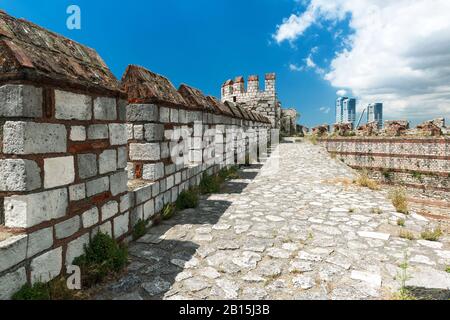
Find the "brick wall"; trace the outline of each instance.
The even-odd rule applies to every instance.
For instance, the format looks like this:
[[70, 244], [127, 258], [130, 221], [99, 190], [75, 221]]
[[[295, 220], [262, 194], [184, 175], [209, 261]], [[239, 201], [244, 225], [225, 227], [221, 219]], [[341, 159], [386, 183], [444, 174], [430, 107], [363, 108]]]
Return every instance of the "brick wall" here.
[[330, 153], [334, 154], [340, 159], [350, 166], [357, 169], [367, 169], [382, 182], [394, 184], [403, 184], [411, 187], [434, 191], [450, 192], [450, 139], [446, 137], [427, 138], [415, 137], [388, 138], [383, 137], [375, 137], [371, 138], [351, 138], [323, 139], [322, 142]]

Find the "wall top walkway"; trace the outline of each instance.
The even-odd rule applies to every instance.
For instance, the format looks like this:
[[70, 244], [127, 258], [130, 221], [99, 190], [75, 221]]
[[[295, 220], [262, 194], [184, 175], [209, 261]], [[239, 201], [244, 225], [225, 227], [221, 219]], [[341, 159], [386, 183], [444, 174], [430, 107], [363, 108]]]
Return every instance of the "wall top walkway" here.
[[2, 61], [0, 68], [0, 83], [13, 82], [23, 83], [30, 82], [75, 90], [79, 90], [108, 95], [124, 95], [120, 88], [119, 83], [102, 59], [94, 50], [22, 19], [17, 19], [0, 10], [0, 54]]

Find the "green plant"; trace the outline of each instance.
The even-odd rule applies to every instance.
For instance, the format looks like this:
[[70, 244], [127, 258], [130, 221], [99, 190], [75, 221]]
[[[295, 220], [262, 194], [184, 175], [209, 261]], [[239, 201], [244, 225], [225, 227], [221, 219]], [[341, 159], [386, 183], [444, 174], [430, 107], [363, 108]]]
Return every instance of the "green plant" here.
[[71, 290], [67, 287], [67, 280], [61, 276], [47, 283], [36, 283], [32, 286], [27, 284], [22, 287], [18, 292], [13, 295], [12, 299], [15, 300], [76, 300], [83, 299], [84, 295], [81, 291]]
[[407, 282], [410, 278], [408, 274], [408, 270], [409, 266], [408, 261], [408, 257], [406, 253], [405, 255], [404, 262], [399, 265], [399, 266], [401, 270], [397, 273], [397, 277], [396, 278], [400, 283], [400, 287], [399, 291], [395, 294], [394, 295], [394, 299], [397, 300], [416, 300], [416, 299], [409, 290], [406, 285]]
[[199, 199], [198, 192], [196, 189], [191, 189], [187, 191], [185, 190], [181, 192], [176, 202], [176, 206], [178, 210], [182, 210], [191, 208], [195, 208], [197, 207], [199, 203]]
[[316, 145], [318, 144], [318, 139], [317, 135], [311, 134], [312, 135], [308, 135], [306, 138], [311, 144]]
[[224, 168], [219, 171], [218, 175], [221, 181], [223, 182], [227, 180], [234, 179], [239, 179], [240, 177], [240, 175], [238, 173], [238, 168], [235, 166], [233, 166], [229, 168]]
[[397, 220], [397, 225], [403, 227], [404, 227], [406, 222], [405, 219], [400, 218], [400, 219]]
[[383, 176], [386, 181], [391, 181], [392, 179], [392, 174], [388, 169], [384, 169], [382, 172]]
[[356, 180], [356, 184], [362, 187], [366, 187], [372, 190], [380, 190], [380, 187], [378, 183], [374, 180], [369, 178], [368, 172], [365, 170], [363, 170], [360, 174]]
[[409, 240], [415, 240], [415, 237], [413, 233], [409, 231], [405, 230], [401, 230], [403, 231], [400, 231], [399, 236], [401, 238]]
[[168, 220], [172, 218], [175, 213], [175, 207], [174, 205], [169, 203], [164, 206], [161, 215], [163, 220]]
[[448, 273], [450, 273], [450, 266], [447, 266], [445, 271]]
[[133, 240], [136, 240], [140, 238], [146, 234], [146, 223], [145, 221], [140, 219], [134, 227], [133, 230]]
[[439, 239], [442, 235], [443, 234], [441, 228], [439, 227], [433, 230], [427, 230], [421, 233], [421, 238], [425, 240], [432, 241], [438, 241]]
[[88, 246], [84, 246], [85, 253], [73, 261], [73, 264], [79, 266], [82, 272], [82, 283], [89, 287], [95, 284], [102, 282], [108, 275], [121, 272], [125, 267], [128, 261], [128, 254], [127, 249], [124, 245], [119, 245], [116, 241], [106, 234], [99, 232], [92, 240]]
[[355, 209], [354, 208], [350, 208], [349, 211], [349, 213], [354, 213], [355, 211]]
[[220, 179], [217, 175], [213, 175], [209, 176], [205, 172], [199, 186], [201, 194], [209, 194], [216, 193], [220, 191]]
[[391, 199], [392, 203], [396, 209], [399, 213], [407, 214], [409, 213], [407, 197], [406, 198], [406, 193], [404, 189], [396, 188], [389, 193], [389, 198]]

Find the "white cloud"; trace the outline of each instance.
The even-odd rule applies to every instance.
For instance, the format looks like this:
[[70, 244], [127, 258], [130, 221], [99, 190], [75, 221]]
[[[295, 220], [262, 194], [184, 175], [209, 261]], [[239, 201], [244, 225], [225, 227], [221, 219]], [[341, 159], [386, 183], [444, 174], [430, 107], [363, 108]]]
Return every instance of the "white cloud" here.
[[342, 89], [340, 91], [339, 89], [336, 93], [337, 96], [344, 97], [347, 95], [347, 91]]
[[331, 108], [327, 107], [322, 107], [321, 106], [320, 111], [325, 114], [329, 114], [331, 110]]
[[299, 72], [304, 70], [304, 67], [296, 65], [297, 64], [290, 64], [289, 67], [290, 70], [295, 72]]
[[[349, 27], [353, 30], [350, 35], [339, 35], [346, 44], [346, 49], [337, 53], [324, 74], [324, 78], [330, 82], [334, 87], [347, 89], [360, 99], [362, 104], [374, 101], [384, 102], [386, 117], [393, 118], [427, 119], [438, 116], [450, 117], [450, 1], [446, 0], [311, 0], [305, 12], [297, 15], [293, 14], [279, 26], [273, 38], [279, 43], [286, 41], [293, 42], [304, 34], [307, 29], [315, 24], [336, 23], [350, 17]], [[305, 63], [313, 68], [316, 64], [311, 56]]]

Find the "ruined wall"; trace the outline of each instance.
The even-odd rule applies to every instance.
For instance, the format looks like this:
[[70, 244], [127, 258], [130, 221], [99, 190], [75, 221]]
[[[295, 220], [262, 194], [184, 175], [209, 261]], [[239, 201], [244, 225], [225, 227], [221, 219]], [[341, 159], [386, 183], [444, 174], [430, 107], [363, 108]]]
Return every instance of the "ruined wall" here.
[[411, 187], [423, 189], [450, 192], [450, 139], [446, 137], [425, 138], [421, 137], [403, 137], [399, 138], [377, 137], [357, 137], [353, 138], [333, 138], [321, 140], [328, 151], [350, 166], [356, 169], [368, 169], [384, 183], [403, 184]]
[[[0, 62], [0, 217], [0, 299], [7, 299], [26, 283], [46, 282], [66, 272], [65, 267], [83, 253], [83, 248], [97, 232], [102, 231], [121, 241], [129, 241], [133, 226], [140, 220], [149, 221], [166, 204], [175, 201], [181, 191], [199, 183], [204, 172], [211, 174], [227, 164], [216, 164], [215, 157], [231, 160], [248, 155], [247, 140], [256, 138], [266, 142], [270, 121], [260, 115], [242, 110], [230, 108], [211, 97], [205, 97], [196, 89], [186, 86], [174, 90], [169, 81], [142, 68], [130, 67], [125, 74], [121, 85], [95, 51], [27, 22], [0, 13]], [[184, 128], [189, 129], [189, 144], [177, 157], [189, 157], [189, 163], [177, 163], [170, 154], [179, 141], [176, 135]], [[249, 136], [235, 137], [226, 133], [225, 127], [237, 129], [254, 129]], [[214, 134], [205, 139], [208, 129], [217, 129]], [[203, 120], [196, 129], [195, 120]], [[138, 78], [139, 85], [133, 85], [133, 80]]]

